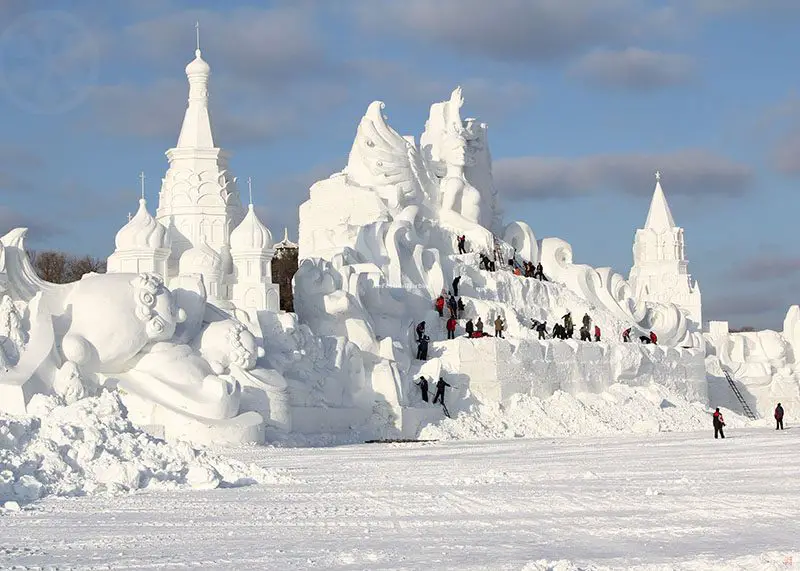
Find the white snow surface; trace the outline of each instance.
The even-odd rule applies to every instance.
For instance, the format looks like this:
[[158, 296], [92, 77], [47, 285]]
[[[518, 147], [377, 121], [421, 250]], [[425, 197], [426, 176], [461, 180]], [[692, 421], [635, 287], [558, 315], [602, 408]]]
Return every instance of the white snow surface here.
[[0, 506], [13, 509], [15, 504], [25, 504], [47, 495], [74, 496], [100, 492], [113, 493], [149, 488], [173, 488], [188, 487], [203, 489], [279, 481], [283, 476], [275, 471], [226, 459], [197, 449], [184, 442], [166, 443], [147, 434], [126, 420], [124, 408], [115, 393], [103, 392], [100, 396], [83, 399], [66, 406], [56, 397], [35, 396], [31, 403], [32, 415], [21, 417], [0, 414]]
[[791, 425], [782, 433], [770, 428], [729, 428], [726, 440], [714, 440], [708, 423], [702, 432], [590, 437], [358, 445], [311, 449], [252, 447], [229, 452], [240, 460], [286, 471], [293, 478], [272, 484], [206, 491], [148, 489], [134, 494], [50, 497], [16, 511], [0, 510], [0, 568], [143, 569], [327, 569], [606, 570], [779, 570], [795, 568], [800, 560], [800, 455], [790, 453], [800, 445], [800, 430]]
[[[575, 395], [559, 391], [544, 399], [529, 395], [515, 394], [502, 403], [476, 404], [452, 418], [424, 427], [420, 434], [420, 439], [498, 439], [520, 437], [582, 436], [630, 433], [647, 434], [662, 432], [689, 432], [707, 427], [713, 410], [698, 402], [691, 402], [655, 383], [644, 387], [633, 387], [622, 384], [614, 384], [601, 393], [580, 393]], [[748, 425], [751, 421], [726, 409], [721, 409], [727, 425], [732, 427]]]

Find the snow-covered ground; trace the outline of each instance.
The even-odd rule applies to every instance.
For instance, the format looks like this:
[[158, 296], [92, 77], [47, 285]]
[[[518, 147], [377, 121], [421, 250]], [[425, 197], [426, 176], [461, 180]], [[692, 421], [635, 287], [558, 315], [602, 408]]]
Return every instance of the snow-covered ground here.
[[714, 441], [711, 431], [560, 439], [432, 442], [407, 444], [367, 444], [326, 448], [246, 448], [228, 452], [238, 459], [281, 471], [285, 475], [275, 483], [204, 491], [148, 489], [126, 494], [47, 498], [17, 511], [0, 513], [0, 567], [149, 569], [195, 567], [207, 569], [597, 569], [609, 568], [674, 569], [783, 569], [800, 566], [800, 427], [777, 433], [770, 428], [731, 428], [727, 439]]

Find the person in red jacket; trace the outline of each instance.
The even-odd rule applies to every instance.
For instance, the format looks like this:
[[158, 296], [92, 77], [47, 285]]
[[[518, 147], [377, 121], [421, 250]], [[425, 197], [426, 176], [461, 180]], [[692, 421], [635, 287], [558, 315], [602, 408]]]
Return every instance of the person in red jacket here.
[[657, 344], [657, 337], [655, 333], [656, 332], [650, 331], [649, 335], [651, 343], [652, 344]]
[[601, 339], [601, 331], [599, 327], [600, 326], [595, 325], [594, 330], [595, 341], [600, 343]]
[[784, 410], [781, 404], [782, 403], [778, 403], [774, 413], [774, 417], [776, 420], [776, 430], [783, 430], [783, 422]]
[[725, 437], [723, 430], [723, 428], [725, 425], [724, 419], [718, 407], [715, 411], [713, 414], [714, 438], [718, 438], [718, 436], [724, 439]]
[[445, 302], [444, 298], [441, 294], [435, 301], [435, 308], [441, 318], [443, 315], [443, 310]]
[[447, 333], [447, 339], [455, 339], [455, 331], [457, 322], [455, 318], [450, 317], [446, 323]]
[[623, 342], [630, 342], [631, 340], [630, 336], [632, 327], [631, 329], [630, 327], [625, 330], [622, 332]]

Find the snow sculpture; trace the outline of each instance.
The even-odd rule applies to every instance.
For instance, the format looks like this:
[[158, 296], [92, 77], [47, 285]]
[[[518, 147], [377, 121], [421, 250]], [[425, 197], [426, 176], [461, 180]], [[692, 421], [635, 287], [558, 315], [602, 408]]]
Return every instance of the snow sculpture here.
[[252, 312], [268, 310], [275, 311], [279, 310], [279, 287], [271, 282], [272, 271], [271, 262], [275, 251], [271, 233], [257, 217], [252, 202], [244, 219], [233, 231], [230, 236], [231, 254], [233, 262], [234, 283], [231, 290], [231, 300], [236, 307]]
[[657, 334], [660, 344], [668, 345], [697, 346], [698, 340], [687, 334], [687, 319], [678, 307], [672, 304], [647, 304], [636, 297], [629, 282], [610, 268], [593, 268], [587, 265], [573, 264], [572, 249], [568, 243], [557, 238], [545, 238], [541, 244], [541, 261], [549, 279], [562, 283], [567, 287], [591, 303], [608, 311], [623, 323], [627, 323], [641, 335], [653, 331]]
[[[798, 345], [800, 338], [800, 306], [790, 306], [785, 319], [783, 332], [768, 330], [730, 333], [727, 322], [711, 321], [704, 336], [707, 356], [706, 360], [710, 379], [718, 386], [714, 396], [723, 403], [731, 396], [722, 369], [727, 370], [736, 381], [744, 385], [746, 400], [764, 417], [770, 417], [776, 402], [782, 402], [785, 407], [792, 409], [800, 407], [800, 367]], [[739, 403], [730, 402], [731, 407], [738, 409]]]
[[685, 256], [684, 233], [683, 229], [676, 226], [660, 183], [661, 173], [656, 171], [656, 185], [644, 228], [637, 230], [633, 249], [634, 264], [630, 272], [630, 281], [635, 297], [648, 302], [673, 303], [679, 307], [687, 317], [691, 331], [699, 331], [702, 327], [701, 293], [698, 282], [692, 280], [688, 272], [688, 263]]
[[107, 269], [108, 273], [119, 272], [138, 273], [143, 272], [159, 274], [163, 276], [167, 276], [167, 263], [170, 253], [170, 243], [167, 229], [150, 215], [146, 206], [146, 201], [143, 197], [139, 202], [139, 208], [135, 215], [117, 234], [115, 240], [116, 249], [107, 262]]
[[[12, 383], [23, 373], [23, 384], [38, 383], [36, 392], [55, 392], [70, 402], [88, 393], [88, 387], [117, 386], [125, 390], [125, 400], [133, 414], [146, 424], [162, 424], [166, 433], [180, 435], [204, 426], [209, 430], [206, 439], [224, 440], [227, 436], [237, 441], [259, 441], [263, 419], [256, 413], [238, 414], [241, 387], [236, 379], [232, 364], [242, 370], [254, 369], [259, 352], [254, 337], [239, 323], [222, 314], [214, 323], [193, 322], [196, 332], [183, 332], [189, 339], [198, 338], [194, 347], [175, 340], [179, 325], [187, 320], [188, 312], [178, 305], [178, 298], [165, 286], [160, 275], [144, 273], [88, 274], [76, 283], [60, 285], [50, 284], [39, 279], [27, 258], [23, 245], [25, 230], [17, 229], [3, 237], [9, 292], [0, 303], [6, 337], [21, 355], [2, 381]], [[26, 306], [27, 319], [20, 319], [10, 296]], [[37, 355], [38, 361], [27, 372], [22, 370], [27, 355]], [[29, 393], [15, 399], [15, 406], [24, 405]], [[25, 333], [20, 328], [26, 321], [31, 325]], [[194, 434], [195, 439], [204, 440], [204, 434]]]

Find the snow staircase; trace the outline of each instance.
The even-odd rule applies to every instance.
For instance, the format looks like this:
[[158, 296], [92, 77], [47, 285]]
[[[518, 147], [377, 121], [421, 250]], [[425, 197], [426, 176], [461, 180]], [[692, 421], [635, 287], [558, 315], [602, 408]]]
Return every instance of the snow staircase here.
[[722, 369], [729, 384], [731, 388], [738, 400], [741, 405], [744, 412], [746, 416], [752, 420], [756, 420], [757, 416], [751, 409], [733, 380], [727, 369], [724, 368]]

